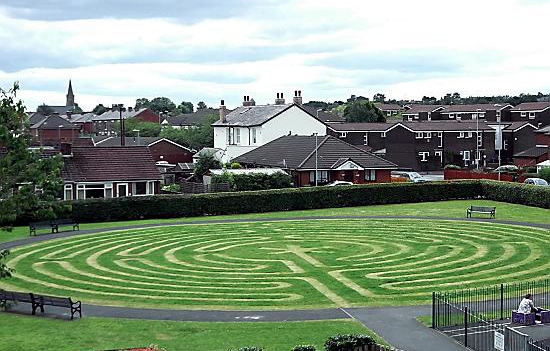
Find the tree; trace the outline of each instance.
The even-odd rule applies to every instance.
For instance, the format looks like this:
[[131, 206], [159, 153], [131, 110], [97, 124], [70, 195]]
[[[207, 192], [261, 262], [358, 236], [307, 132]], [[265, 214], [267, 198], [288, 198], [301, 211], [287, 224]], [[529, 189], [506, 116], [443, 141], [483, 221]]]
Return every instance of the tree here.
[[54, 111], [53, 109], [45, 104], [43, 104], [37, 107], [37, 112], [43, 115], [47, 116], [51, 115]]
[[141, 121], [135, 118], [129, 118], [124, 121], [125, 136], [135, 136], [138, 134], [133, 130], [139, 130], [139, 135], [143, 137], [158, 137], [161, 132], [161, 126], [157, 123], [147, 122]]
[[378, 102], [381, 103], [385, 102], [386, 98], [384, 94], [380, 93], [378, 93], [374, 95], [373, 100], [374, 102]]
[[27, 118], [24, 107], [21, 101], [16, 101], [16, 96], [19, 84], [15, 83], [13, 87], [7, 91], [0, 89], [0, 219], [0, 225], [11, 226], [19, 217], [47, 219], [55, 217], [57, 208], [61, 207], [56, 201], [56, 197], [61, 193], [62, 183], [60, 172], [62, 165], [62, 160], [60, 156], [48, 158], [41, 157], [40, 152], [29, 150], [31, 138], [27, 132], [25, 123]]
[[192, 102], [183, 101], [178, 105], [177, 109], [179, 113], [185, 114], [189, 114], [194, 112], [194, 107]]
[[347, 104], [347, 105], [344, 111], [344, 117], [347, 122], [385, 122], [386, 119], [383, 113], [371, 102], [362, 100], [358, 100]]
[[207, 106], [203, 101], [199, 101], [197, 105], [197, 109], [200, 110], [208, 108]]
[[202, 180], [203, 175], [207, 173], [209, 169], [221, 169], [222, 165], [220, 161], [216, 159], [213, 153], [203, 153], [198, 159], [194, 169], [194, 175], [198, 180]]
[[99, 104], [92, 110], [92, 114], [93, 113], [97, 115], [100, 115], [107, 111], [108, 110], [104, 105], [100, 104]]
[[139, 98], [138, 100], [137, 98], [135, 105], [135, 109], [138, 110], [144, 108], [148, 108], [150, 107], [150, 103], [149, 99], [145, 98]]
[[206, 116], [202, 124], [190, 129], [178, 129], [171, 127], [167, 127], [162, 129], [159, 136], [196, 150], [199, 150], [206, 147], [213, 147], [214, 143], [214, 134], [212, 124], [218, 119], [218, 115], [210, 115]]
[[166, 112], [170, 112], [176, 109], [176, 106], [169, 98], [165, 97], [157, 97], [150, 101], [149, 108], [151, 109], [158, 114]]
[[10, 254], [9, 250], [2, 250], [4, 251], [0, 251], [0, 279], [7, 278], [11, 277], [11, 273], [15, 272], [14, 271], [14, 270], [6, 266], [5, 261], [7, 260], [7, 256]]
[[79, 105], [75, 103], [75, 105], [71, 111], [71, 113], [76, 114], [82, 114], [83, 112], [83, 110], [78, 106]]

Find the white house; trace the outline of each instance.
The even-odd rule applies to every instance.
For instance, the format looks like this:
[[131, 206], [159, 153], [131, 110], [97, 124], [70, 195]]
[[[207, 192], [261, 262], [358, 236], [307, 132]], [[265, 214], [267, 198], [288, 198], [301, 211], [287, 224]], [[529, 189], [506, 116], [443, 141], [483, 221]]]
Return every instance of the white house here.
[[254, 100], [248, 96], [244, 97], [243, 105], [228, 113], [222, 99], [219, 114], [220, 119], [213, 124], [214, 132], [214, 147], [225, 151], [221, 161], [228, 162], [232, 159], [285, 135], [311, 135], [316, 133], [320, 136], [326, 135], [326, 125], [304, 109], [301, 105], [301, 92], [296, 90], [293, 103], [286, 104], [282, 93], [278, 94], [274, 105], [260, 105], [256, 106]]

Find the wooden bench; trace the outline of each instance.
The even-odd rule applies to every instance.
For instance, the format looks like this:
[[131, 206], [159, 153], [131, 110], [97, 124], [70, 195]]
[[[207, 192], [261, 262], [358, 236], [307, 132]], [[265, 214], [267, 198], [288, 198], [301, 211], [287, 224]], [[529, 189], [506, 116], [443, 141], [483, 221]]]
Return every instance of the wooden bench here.
[[73, 302], [71, 298], [66, 298], [43, 295], [39, 295], [31, 293], [25, 293], [12, 291], [0, 290], [0, 301], [6, 308], [6, 302], [11, 301], [18, 303], [23, 302], [31, 304], [32, 310], [32, 315], [35, 315], [38, 307], [43, 314], [44, 312], [44, 306], [47, 305], [57, 307], [63, 307], [71, 309], [71, 320], [74, 319], [74, 315], [78, 313], [80, 318], [82, 317], [81, 306], [81, 302], [79, 301]]
[[47, 305], [56, 307], [60, 307], [69, 308], [71, 312], [71, 320], [74, 319], [74, 314], [78, 313], [80, 318], [82, 317], [81, 306], [81, 301], [73, 302], [71, 298], [66, 298], [58, 297], [43, 295], [33, 295], [34, 299], [33, 310], [32, 314], [34, 315], [39, 307], [42, 313], [44, 313], [44, 306]]
[[29, 223], [29, 234], [30, 236], [35, 235], [36, 237], [36, 231], [39, 229], [51, 229], [51, 233], [53, 233], [54, 232], [51, 224], [51, 221], [40, 221], [38, 222], [33, 222]]
[[469, 206], [471, 207], [467, 209], [467, 218], [472, 218], [472, 213], [490, 214], [490, 218], [495, 218], [496, 211], [496, 207], [492, 207], [474, 206]]
[[72, 226], [72, 231], [79, 230], [79, 223], [72, 219], [68, 218], [66, 219], [58, 219], [54, 220], [46, 221], [33, 222], [29, 223], [30, 236], [35, 235], [36, 237], [36, 230], [41, 229], [51, 229], [51, 233], [59, 233], [59, 228], [63, 226]]

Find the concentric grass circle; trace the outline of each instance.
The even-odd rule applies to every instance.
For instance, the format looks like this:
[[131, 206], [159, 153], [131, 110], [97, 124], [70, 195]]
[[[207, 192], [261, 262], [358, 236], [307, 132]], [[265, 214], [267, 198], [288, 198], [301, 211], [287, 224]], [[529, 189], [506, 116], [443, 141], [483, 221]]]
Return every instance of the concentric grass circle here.
[[8, 264], [17, 270], [14, 278], [1, 282], [5, 288], [71, 297], [90, 303], [136, 307], [268, 309], [379, 305], [394, 305], [426, 302], [432, 290], [448, 290], [522, 280], [534, 277], [550, 277], [550, 231], [535, 228], [476, 222], [411, 220], [354, 220], [346, 219], [168, 226], [135, 230], [115, 231], [49, 241], [14, 249]]

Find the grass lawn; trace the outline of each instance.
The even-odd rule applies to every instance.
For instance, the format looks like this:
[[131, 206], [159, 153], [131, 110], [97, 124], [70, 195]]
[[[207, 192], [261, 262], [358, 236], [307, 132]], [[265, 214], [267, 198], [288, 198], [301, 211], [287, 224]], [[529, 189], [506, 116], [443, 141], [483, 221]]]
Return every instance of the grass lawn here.
[[479, 222], [403, 219], [326, 219], [288, 221], [187, 225], [125, 230], [79, 236], [42, 242], [14, 249], [7, 264], [16, 270], [14, 277], [0, 281], [0, 285], [10, 289], [65, 296], [96, 304], [189, 309], [286, 309], [351, 306], [420, 304], [429, 302], [431, 292], [483, 286], [524, 279], [525, 271], [542, 279], [550, 276], [550, 230]]
[[258, 322], [240, 323], [210, 323], [130, 320], [122, 319], [88, 318], [73, 321], [55, 320], [37, 317], [21, 316], [0, 312], [0, 337], [4, 350], [21, 351], [38, 350], [42, 351], [109, 350], [123, 348], [157, 345], [169, 351], [225, 351], [230, 348], [235, 349], [246, 346], [262, 346], [268, 351], [289, 351], [292, 347], [302, 344], [313, 344], [321, 351], [326, 339], [330, 336], [341, 333], [374, 334], [357, 322], [340, 320], [326, 321], [271, 323]]
[[[81, 229], [88, 229], [109, 228], [127, 225], [135, 225], [157, 223], [169, 223], [195, 221], [208, 221], [226, 219], [276, 218], [283, 218], [303, 216], [327, 216], [350, 215], [390, 215], [413, 216], [432, 216], [461, 218], [465, 217], [466, 208], [472, 205], [497, 207], [497, 219], [537, 223], [550, 224], [550, 210], [539, 208], [513, 204], [482, 200], [457, 200], [453, 201], [431, 202], [355, 207], [322, 209], [314, 210], [292, 211], [220, 216], [181, 218], [177, 219], [161, 219], [141, 220], [122, 222], [91, 223], [81, 224]], [[15, 227], [12, 233], [0, 231], [0, 242], [6, 242], [28, 237], [28, 227]]]

